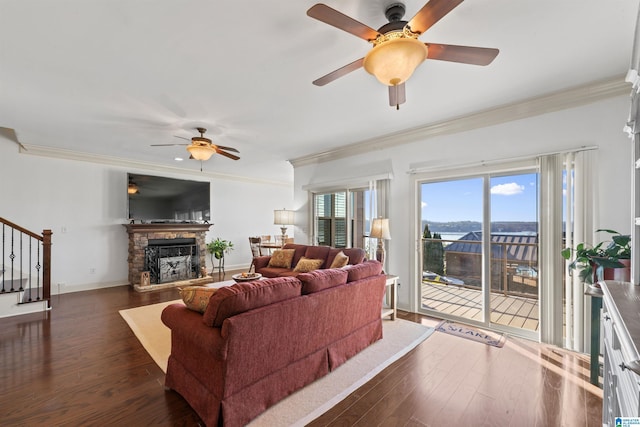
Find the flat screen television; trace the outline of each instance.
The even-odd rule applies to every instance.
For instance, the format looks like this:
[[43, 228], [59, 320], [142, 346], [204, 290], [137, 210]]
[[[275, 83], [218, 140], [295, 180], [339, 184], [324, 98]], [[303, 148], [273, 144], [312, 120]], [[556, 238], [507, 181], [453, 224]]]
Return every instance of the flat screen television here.
[[150, 222], [197, 222], [210, 221], [210, 183], [198, 181], [178, 179], [132, 173], [128, 173], [127, 181], [128, 207], [128, 218], [133, 221]]

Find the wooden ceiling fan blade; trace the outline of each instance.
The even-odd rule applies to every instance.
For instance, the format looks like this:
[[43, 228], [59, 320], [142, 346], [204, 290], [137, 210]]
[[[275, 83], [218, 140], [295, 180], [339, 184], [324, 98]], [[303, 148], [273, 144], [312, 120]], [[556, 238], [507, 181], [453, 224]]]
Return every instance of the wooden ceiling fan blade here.
[[324, 4], [318, 3], [313, 6], [307, 11], [307, 15], [313, 18], [347, 32], [368, 41], [376, 39], [380, 32]]
[[422, 34], [430, 28], [437, 22], [460, 4], [464, 0], [430, 0], [422, 7], [408, 23], [408, 25], [413, 32]]
[[218, 148], [218, 149], [215, 150], [216, 152], [217, 153], [224, 156], [234, 160], [238, 160], [241, 158], [239, 157], [234, 155], [226, 152]]
[[186, 140], [191, 141], [191, 138], [184, 137], [176, 135], [174, 135], [174, 137]]
[[24, 151], [28, 151], [24, 145], [19, 141], [16, 133], [14, 129], [5, 127], [0, 127], [0, 135], [4, 136], [8, 139], [16, 143], [20, 149]]
[[312, 82], [317, 86], [323, 86], [345, 75], [362, 67], [363, 66], [364, 58], [361, 58], [336, 70]]
[[428, 54], [427, 58], [430, 59], [454, 62], [485, 66], [491, 63], [499, 53], [499, 49], [441, 44], [424, 43], [428, 48]]
[[238, 153], [240, 152], [236, 149], [232, 147], [228, 147], [224, 146], [216, 145], [218, 148], [223, 150], [230, 151]]
[[152, 144], [149, 146], [187, 146], [192, 144]]
[[398, 109], [400, 104], [406, 103], [406, 96], [405, 83], [393, 86], [389, 86], [389, 105]]

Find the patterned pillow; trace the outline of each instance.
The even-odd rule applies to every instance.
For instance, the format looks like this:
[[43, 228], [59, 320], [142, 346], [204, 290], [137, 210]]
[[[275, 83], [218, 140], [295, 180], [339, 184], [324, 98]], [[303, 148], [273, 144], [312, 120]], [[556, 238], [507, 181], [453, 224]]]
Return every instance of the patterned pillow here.
[[328, 268], [341, 268], [347, 265], [349, 258], [347, 255], [345, 255], [343, 251], [340, 251], [335, 257], [330, 267]]
[[324, 263], [324, 259], [317, 259], [307, 258], [303, 256], [298, 262], [296, 266], [293, 271], [296, 272], [304, 273], [319, 269]]
[[280, 250], [275, 250], [271, 256], [269, 262], [268, 267], [291, 268], [292, 260], [296, 249], [282, 249]]
[[219, 289], [216, 288], [201, 286], [187, 286], [179, 289], [182, 298], [187, 308], [200, 313], [204, 313], [205, 312], [211, 296]]

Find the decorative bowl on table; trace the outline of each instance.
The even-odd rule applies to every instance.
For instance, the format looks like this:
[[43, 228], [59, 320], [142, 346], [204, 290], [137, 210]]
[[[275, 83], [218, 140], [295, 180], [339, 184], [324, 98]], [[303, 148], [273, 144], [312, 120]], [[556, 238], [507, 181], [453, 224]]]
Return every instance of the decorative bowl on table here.
[[260, 279], [263, 276], [259, 273], [240, 273], [232, 275], [233, 280], [237, 282], [244, 282], [256, 280]]

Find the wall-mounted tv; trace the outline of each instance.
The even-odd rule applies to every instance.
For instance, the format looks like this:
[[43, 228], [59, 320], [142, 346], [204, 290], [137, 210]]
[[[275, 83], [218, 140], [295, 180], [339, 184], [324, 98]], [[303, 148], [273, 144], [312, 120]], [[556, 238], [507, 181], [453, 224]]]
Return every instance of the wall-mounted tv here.
[[127, 181], [128, 207], [128, 218], [133, 221], [150, 222], [187, 222], [210, 221], [210, 182], [186, 180], [155, 176], [132, 173], [128, 173]]

